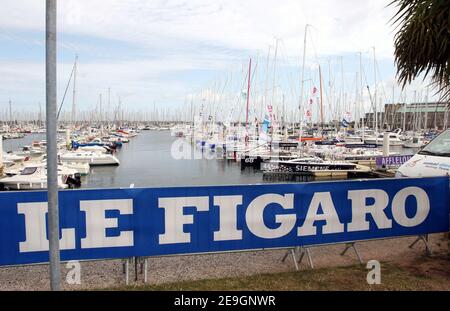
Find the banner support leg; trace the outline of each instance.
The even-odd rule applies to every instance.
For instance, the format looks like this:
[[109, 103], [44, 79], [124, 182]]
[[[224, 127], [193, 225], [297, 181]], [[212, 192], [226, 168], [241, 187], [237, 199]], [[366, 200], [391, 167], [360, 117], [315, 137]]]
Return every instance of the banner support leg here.
[[296, 253], [299, 247], [294, 247], [296, 248], [289, 249], [288, 249], [282, 259], [282, 262], [286, 262], [285, 261], [290, 254], [291, 254], [291, 250], [292, 250], [296, 249], [295, 250]]
[[429, 244], [428, 238], [428, 234], [424, 234], [426, 235], [419, 235], [415, 241], [411, 244], [410, 243], [409, 248], [413, 248], [414, 245], [421, 240], [424, 242], [426, 249], [426, 254], [427, 256], [431, 256], [432, 254], [431, 248]]
[[304, 248], [305, 251], [307, 255], [310, 267], [312, 268], [310, 269], [314, 269], [314, 267], [311, 255], [309, 249], [310, 248]]
[[356, 243], [354, 242], [350, 243], [347, 243], [345, 248], [344, 250], [341, 254], [341, 256], [345, 255], [345, 254], [350, 248], [354, 248], [353, 249], [361, 265], [363, 264], [363, 261], [361, 256], [357, 248], [356, 247]]
[[134, 258], [135, 270], [135, 282], [139, 281], [138, 280], [138, 265], [139, 257], [134, 257], [133, 260]]
[[147, 270], [148, 266], [148, 258], [145, 258], [144, 261], [144, 283], [147, 283], [148, 279], [148, 274]]
[[311, 269], [314, 269], [314, 266], [311, 254], [308, 247], [301, 247], [301, 254], [298, 263], [301, 263], [303, 259], [305, 254], [307, 255], [309, 264]]
[[288, 250], [283, 257], [281, 261], [284, 263], [288, 256], [289, 256], [290, 250]]
[[299, 269], [296, 257], [295, 250], [296, 249], [291, 249], [291, 251], [292, 259], [293, 259], [296, 271], [300, 270]]
[[295, 268], [297, 271], [299, 270], [297, 258], [296, 254], [297, 252], [298, 247], [296, 247], [294, 248], [288, 249], [282, 259], [282, 262], [286, 262], [285, 261], [289, 255], [291, 255], [293, 259], [295, 267]]
[[129, 285], [129, 259], [127, 259], [129, 258], [125, 259], [125, 281], [126, 285]]

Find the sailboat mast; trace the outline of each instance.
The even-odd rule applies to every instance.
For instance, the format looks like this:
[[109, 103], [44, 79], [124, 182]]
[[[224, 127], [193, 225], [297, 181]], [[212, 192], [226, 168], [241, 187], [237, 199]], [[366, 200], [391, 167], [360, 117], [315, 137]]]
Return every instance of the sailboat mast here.
[[303, 113], [302, 109], [303, 105], [304, 83], [304, 77], [306, 53], [307, 30], [309, 25], [309, 24], [305, 24], [304, 40], [303, 53], [302, 66], [301, 83], [301, 87], [299, 105], [300, 118], [299, 135], [299, 141], [301, 141], [302, 132], [303, 118]]
[[358, 72], [356, 72], [355, 79], [355, 102], [354, 121], [354, 129], [357, 130], [359, 125], [359, 118], [360, 116], [358, 104], [358, 92], [359, 94], [358, 85]]
[[12, 108], [12, 102], [10, 98], [9, 100], [9, 113], [10, 125], [11, 127], [13, 123]]
[[361, 121], [362, 135], [362, 139], [364, 143], [365, 135], [365, 113], [363, 101], [363, 94], [364, 90], [363, 88], [363, 84], [362, 57], [362, 52], [359, 53], [360, 57], [360, 111], [362, 111], [362, 113], [360, 113], [360, 116], [362, 116]]
[[348, 111], [346, 105], [345, 83], [344, 74], [343, 59], [342, 55], [340, 58], [341, 66], [341, 85], [340, 98], [339, 103], [337, 108], [338, 114], [337, 113], [338, 118], [336, 118], [336, 131], [337, 129], [339, 124], [340, 114], [344, 114]]
[[376, 60], [375, 51], [375, 47], [373, 47], [374, 67], [374, 106], [375, 124], [375, 132], [378, 132], [378, 117], [377, 100], [377, 84], [376, 65]]
[[429, 102], [428, 104], [429, 91], [428, 86], [426, 90], [425, 102], [426, 104], [425, 109], [424, 126], [424, 130], [427, 131], [428, 131], [428, 114]]
[[247, 92], [246, 105], [246, 137], [248, 134], [248, 126], [249, 108], [250, 90], [251, 78], [251, 66], [252, 62], [251, 57], [249, 61], [248, 76]]
[[271, 46], [269, 46], [267, 58], [266, 68], [265, 77], [264, 94], [262, 104], [261, 115], [261, 119], [265, 118], [264, 117], [265, 111], [267, 104], [267, 98], [268, 86], [269, 72], [270, 58]]
[[403, 132], [406, 130], [406, 113], [407, 109], [406, 96], [406, 91], [404, 97], [404, 98], [403, 102], [404, 100], [403, 109], [404, 107], [403, 116], [402, 128]]
[[74, 73], [73, 88], [72, 107], [72, 123], [75, 124], [76, 120], [76, 82], [77, 64], [78, 56], [77, 54], [75, 58], [74, 69]]
[[322, 76], [321, 67], [319, 64], [319, 70], [320, 88], [320, 108], [321, 126], [321, 135], [323, 139], [324, 118], [323, 111], [323, 93]]
[[110, 108], [110, 96], [111, 90], [109, 86], [108, 91], [108, 99], [106, 113], [106, 118], [105, 118], [107, 122], [108, 126], [109, 124]]

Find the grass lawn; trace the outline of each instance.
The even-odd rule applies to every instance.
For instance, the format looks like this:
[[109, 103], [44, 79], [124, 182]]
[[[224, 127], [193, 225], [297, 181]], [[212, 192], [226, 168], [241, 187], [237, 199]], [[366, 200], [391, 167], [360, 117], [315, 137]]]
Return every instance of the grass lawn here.
[[224, 291], [233, 290], [237, 291], [250, 290], [266, 290], [271, 291], [284, 290], [288, 291], [309, 290], [446, 290], [450, 290], [450, 261], [448, 256], [426, 258], [417, 258], [414, 262], [405, 263], [385, 262], [381, 263], [381, 285], [369, 285], [366, 281], [368, 270], [363, 266], [358, 265], [343, 267], [296, 271], [282, 273], [266, 274], [234, 278], [228, 278], [187, 281], [157, 285], [145, 285], [108, 288], [108, 290], [149, 290], [170, 291], [207, 290]]

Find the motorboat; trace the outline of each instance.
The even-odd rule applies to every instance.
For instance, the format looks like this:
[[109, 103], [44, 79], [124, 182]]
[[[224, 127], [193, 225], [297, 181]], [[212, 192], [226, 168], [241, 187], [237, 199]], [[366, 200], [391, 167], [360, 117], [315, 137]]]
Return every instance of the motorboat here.
[[411, 137], [404, 142], [404, 148], [420, 148], [427, 144], [427, 142], [423, 136], [419, 136], [415, 135], [416, 136]]
[[90, 167], [89, 163], [73, 162], [65, 162], [61, 164], [64, 167], [74, 170], [82, 176], [88, 175], [90, 172]]
[[[401, 131], [400, 129], [393, 132], [388, 132], [389, 134], [389, 145], [392, 146], [402, 146], [404, 145], [404, 141], [402, 140], [400, 136]], [[371, 136], [365, 138], [365, 143], [370, 144], [376, 144], [380, 146], [383, 145], [384, 135], [384, 133], [382, 133], [377, 135]]]
[[79, 147], [78, 150], [81, 151], [93, 152], [106, 153], [108, 152], [108, 149], [103, 146], [97, 145], [86, 145], [88, 146]]
[[[26, 165], [18, 174], [0, 179], [0, 185], [3, 190], [32, 190], [47, 189], [47, 170], [45, 164], [38, 164], [36, 165]], [[75, 170], [68, 169], [58, 165], [58, 188], [63, 189], [70, 187], [80, 186], [81, 182], [80, 177]]]
[[89, 151], [71, 151], [58, 155], [60, 162], [64, 163], [68, 162], [83, 163], [87, 163], [91, 166], [110, 165], [120, 165], [120, 162], [114, 155], [97, 152]]

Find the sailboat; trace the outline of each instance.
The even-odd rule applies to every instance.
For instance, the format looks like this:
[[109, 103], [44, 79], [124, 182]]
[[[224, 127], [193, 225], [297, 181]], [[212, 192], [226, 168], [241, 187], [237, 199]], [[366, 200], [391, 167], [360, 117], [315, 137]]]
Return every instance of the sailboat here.
[[116, 166], [120, 165], [120, 161], [113, 155], [99, 152], [87, 151], [68, 151], [70, 152], [63, 153], [59, 155], [59, 160], [63, 163], [87, 163], [91, 166], [110, 165], [116, 165]]

